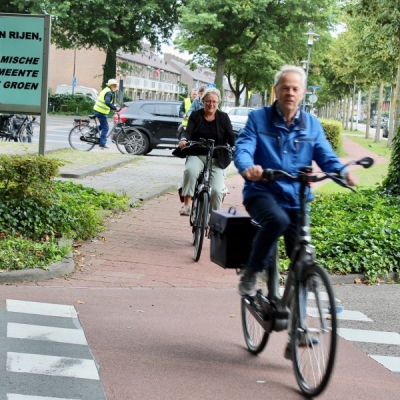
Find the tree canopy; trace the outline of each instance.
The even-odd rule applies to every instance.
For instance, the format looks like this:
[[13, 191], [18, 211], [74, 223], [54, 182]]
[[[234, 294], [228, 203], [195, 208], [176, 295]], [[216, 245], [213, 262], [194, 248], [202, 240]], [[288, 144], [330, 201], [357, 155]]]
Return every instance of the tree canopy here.
[[[193, 55], [194, 60], [204, 60], [204, 54], [213, 62], [216, 73], [215, 82], [221, 89], [226, 60], [235, 60], [240, 63], [241, 57], [254, 47], [259, 39], [271, 44], [278, 41], [280, 36], [293, 40], [304, 32], [310, 24], [317, 28], [327, 30], [334, 20], [336, 13], [336, 3], [328, 0], [288, 0], [284, 2], [269, 0], [187, 0], [179, 9], [179, 33], [176, 43], [181, 50], [186, 50]], [[301, 60], [305, 55], [298, 57], [294, 55], [300, 53], [296, 46], [292, 46], [292, 59]]]
[[28, 1], [22, 0], [0, 0], [0, 12], [27, 12], [39, 14], [46, 13], [52, 15], [52, 40], [59, 48], [85, 48], [96, 47], [106, 52], [106, 61], [104, 66], [103, 83], [116, 75], [116, 52], [121, 49], [127, 52], [136, 53], [140, 48], [140, 42], [145, 38], [154, 46], [158, 47], [160, 43], [169, 39], [177, 22], [177, 11], [181, 0], [93, 0], [89, 1], [75, 0], [64, 1], [56, 0], [32, 0]]

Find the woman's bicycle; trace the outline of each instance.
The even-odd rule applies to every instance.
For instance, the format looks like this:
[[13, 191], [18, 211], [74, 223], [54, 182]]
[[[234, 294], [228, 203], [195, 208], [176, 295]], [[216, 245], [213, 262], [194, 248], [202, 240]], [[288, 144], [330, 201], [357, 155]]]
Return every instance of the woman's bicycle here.
[[[271, 259], [271, 264], [267, 271], [268, 279], [267, 284], [268, 294], [264, 295], [262, 289], [258, 290], [255, 296], [242, 296], [241, 303], [242, 324], [246, 345], [251, 353], [258, 354], [264, 349], [272, 331], [288, 330], [290, 340], [285, 351], [285, 358], [292, 360], [296, 379], [301, 390], [308, 397], [317, 396], [325, 389], [329, 381], [334, 365], [337, 343], [337, 321], [334, 291], [328, 274], [317, 262], [310, 235], [310, 223], [306, 201], [306, 189], [310, 183], [330, 179], [342, 186], [355, 191], [347, 182], [341, 170], [336, 173], [324, 173], [320, 175], [312, 175], [312, 167], [303, 167], [297, 176], [289, 174], [284, 171], [267, 169], [263, 171], [263, 176], [268, 182], [283, 178], [300, 183], [300, 212], [297, 242], [291, 260], [282, 296], [278, 285], [280, 280], [277, 249]], [[346, 164], [343, 168], [352, 165], [360, 165], [368, 169], [373, 163], [373, 158], [366, 157]]]
[[212, 159], [215, 151], [219, 149], [225, 149], [231, 153], [231, 149], [229, 145], [221, 145], [215, 146], [215, 141], [211, 139], [200, 139], [200, 142], [190, 141], [186, 146], [186, 148], [193, 147], [199, 147], [207, 150], [206, 160], [202, 171], [199, 175], [196, 182], [195, 188], [189, 220], [192, 228], [194, 251], [194, 259], [196, 262], [200, 259], [204, 238], [208, 229], [208, 225], [210, 210], [211, 186], [210, 182], [211, 178]]

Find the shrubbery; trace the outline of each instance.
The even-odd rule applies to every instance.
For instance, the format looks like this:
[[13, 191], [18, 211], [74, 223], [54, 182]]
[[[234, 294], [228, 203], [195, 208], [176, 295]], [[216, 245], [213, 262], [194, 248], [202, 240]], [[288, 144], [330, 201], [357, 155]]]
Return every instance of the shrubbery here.
[[94, 101], [87, 96], [81, 95], [59, 94], [55, 94], [53, 95], [49, 95], [48, 101], [49, 103], [49, 111], [59, 113], [57, 112], [62, 112], [67, 115], [84, 115], [91, 114], [93, 110]]
[[62, 259], [71, 249], [65, 246], [58, 246], [59, 237], [65, 237], [78, 240], [87, 239], [97, 236], [104, 228], [104, 210], [118, 212], [127, 209], [127, 198], [113, 193], [99, 191], [69, 182], [59, 181], [54, 180], [62, 161], [53, 160], [37, 155], [30, 155], [22, 156], [0, 156], [0, 269], [6, 270], [31, 268], [38, 267], [47, 268], [50, 263]]
[[[315, 199], [311, 204], [311, 230], [312, 242], [316, 250], [317, 260], [329, 273], [338, 275], [353, 274], [364, 275], [366, 282], [376, 282], [388, 278], [391, 273], [399, 271], [400, 261], [400, 197], [396, 197], [385, 194], [382, 188], [361, 190], [357, 193], [316, 194]], [[289, 263], [285, 258], [283, 240], [279, 246], [280, 256], [283, 260], [281, 268], [286, 269]]]

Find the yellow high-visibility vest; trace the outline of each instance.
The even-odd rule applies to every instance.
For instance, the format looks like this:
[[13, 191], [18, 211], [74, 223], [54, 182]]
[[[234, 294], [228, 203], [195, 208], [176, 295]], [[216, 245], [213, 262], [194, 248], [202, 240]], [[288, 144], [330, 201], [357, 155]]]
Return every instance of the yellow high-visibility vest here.
[[[184, 101], [184, 107], [186, 116], [190, 108], [192, 103], [190, 98], [185, 98]], [[184, 119], [182, 123], [182, 124], [184, 127], [187, 126], [188, 122], [188, 119]]]
[[105, 95], [112, 90], [107, 86], [107, 87], [103, 89], [100, 93], [96, 102], [93, 108], [95, 110], [103, 114], [107, 114], [108, 115], [110, 111], [110, 109], [106, 104], [104, 100], [105, 100]]

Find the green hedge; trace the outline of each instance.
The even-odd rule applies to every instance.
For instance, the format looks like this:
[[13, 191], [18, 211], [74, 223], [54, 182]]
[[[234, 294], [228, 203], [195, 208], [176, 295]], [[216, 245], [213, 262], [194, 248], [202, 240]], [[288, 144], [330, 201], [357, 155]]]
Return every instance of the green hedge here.
[[80, 95], [60, 94], [55, 94], [53, 95], [49, 95], [48, 100], [48, 107], [50, 112], [55, 112], [57, 113], [62, 112], [66, 114], [73, 115], [78, 115], [82, 114], [86, 115], [92, 113], [94, 104], [94, 101], [87, 96]]
[[97, 236], [104, 228], [104, 211], [119, 212], [127, 209], [128, 198], [104, 191], [99, 191], [69, 182], [54, 180], [58, 173], [58, 168], [62, 165], [62, 161], [29, 154], [24, 156], [14, 155], [0, 155], [0, 269], [7, 270], [33, 268], [37, 267], [46, 268], [53, 262], [61, 259], [72, 250], [66, 246], [58, 246], [59, 237], [66, 237], [78, 240], [88, 239]]
[[340, 154], [342, 151], [342, 145], [341, 134], [343, 129], [342, 126], [341, 122], [334, 120], [320, 119], [320, 121], [324, 130], [326, 136], [328, 140], [331, 144], [336, 153]]

